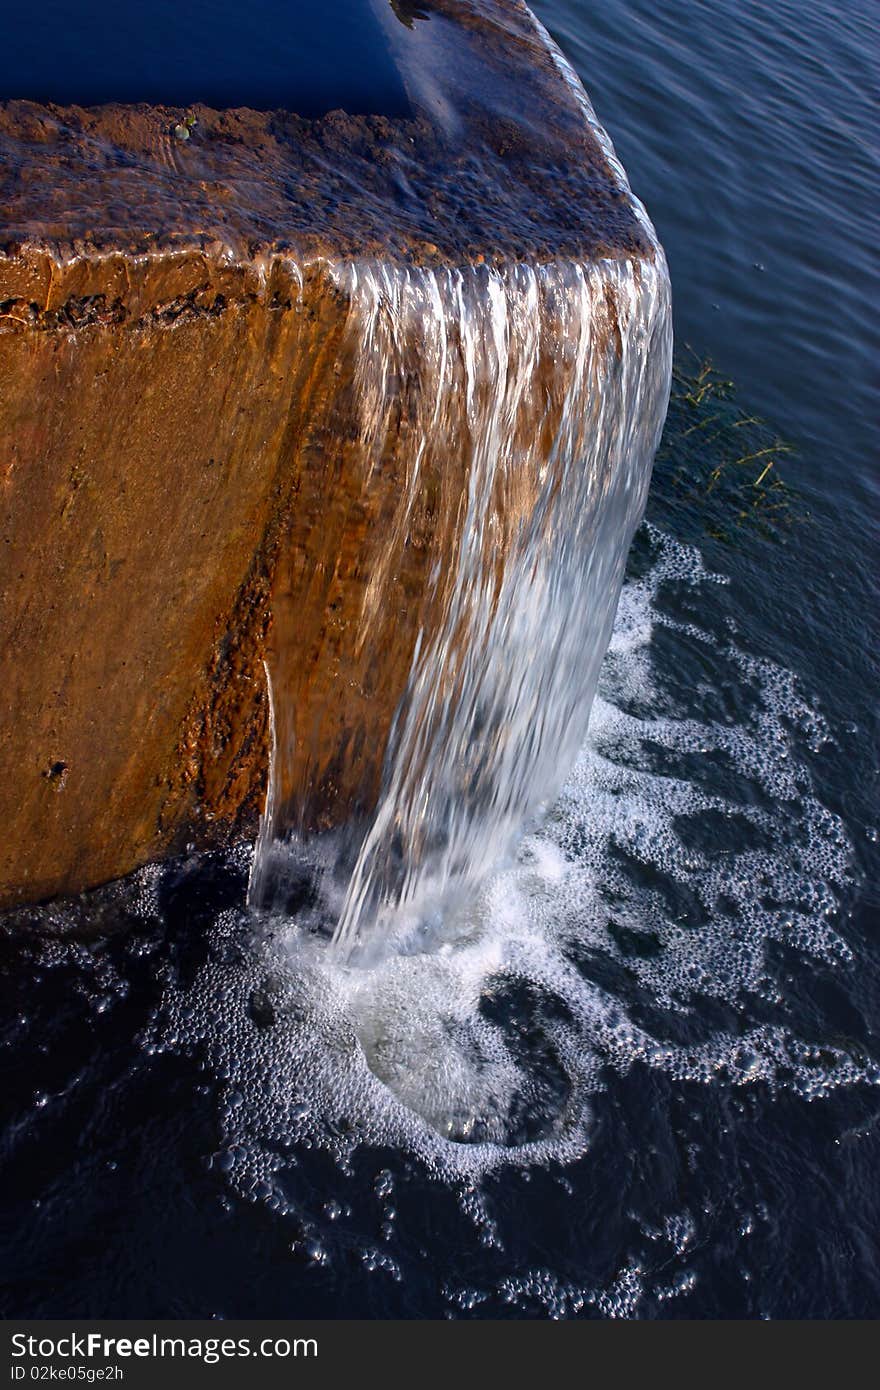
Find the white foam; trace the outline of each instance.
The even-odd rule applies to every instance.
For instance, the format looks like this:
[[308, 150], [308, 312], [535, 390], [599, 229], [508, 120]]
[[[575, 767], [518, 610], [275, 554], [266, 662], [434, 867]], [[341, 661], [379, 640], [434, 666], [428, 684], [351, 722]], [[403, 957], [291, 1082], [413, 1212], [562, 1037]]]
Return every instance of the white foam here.
[[[653, 563], [646, 577], [627, 586], [587, 744], [550, 816], [523, 840], [516, 859], [452, 919], [440, 921], [405, 949], [345, 970], [323, 940], [296, 923], [274, 920], [270, 932], [224, 964], [224, 943], [248, 940], [245, 914], [228, 912], [216, 925], [213, 960], [189, 988], [170, 991], [151, 1046], [206, 1050], [224, 1088], [225, 1169], [238, 1192], [289, 1209], [279, 1175], [296, 1143], [325, 1147], [344, 1171], [358, 1145], [390, 1146], [415, 1157], [442, 1180], [470, 1184], [499, 1166], [571, 1160], [590, 1148], [590, 1098], [602, 1088], [605, 1067], [625, 1073], [637, 1060], [674, 1078], [745, 1087], [759, 1083], [813, 1099], [855, 1082], [880, 1083], [878, 1071], [841, 1046], [817, 1048], [794, 1033], [788, 1021], [785, 976], [769, 960], [774, 942], [793, 947], [805, 962], [846, 969], [852, 955], [836, 920], [837, 892], [846, 879], [850, 848], [841, 823], [817, 800], [797, 753], [799, 737], [822, 742], [825, 725], [789, 674], [695, 627], [681, 640], [697, 644], [716, 677], [739, 680], [749, 712], [738, 725], [699, 719], [692, 711], [633, 715], [647, 695], [669, 711], [668, 675], [651, 652], [657, 625], [676, 626], [659, 601], [683, 584], [708, 603], [718, 577], [707, 574], [697, 553], [652, 531]], [[739, 1012], [738, 1032], [695, 1026], [693, 1044], [676, 1043], [675, 1019], [699, 1021], [702, 999], [724, 1000]], [[681, 827], [712, 813], [725, 832], [720, 850], [714, 824], [701, 848], [682, 838]], [[730, 769], [741, 796], [712, 789], [700, 763]], [[623, 1271], [618, 1303], [625, 1309], [635, 1273]]]

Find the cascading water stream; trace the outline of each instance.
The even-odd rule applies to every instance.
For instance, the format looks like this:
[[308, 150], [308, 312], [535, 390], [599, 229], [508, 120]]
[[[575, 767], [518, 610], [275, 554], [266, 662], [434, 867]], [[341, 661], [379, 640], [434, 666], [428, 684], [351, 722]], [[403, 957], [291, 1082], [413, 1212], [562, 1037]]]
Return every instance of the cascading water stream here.
[[[345, 954], [424, 924], [502, 860], [527, 817], [557, 791], [584, 738], [598, 671], [609, 637], [629, 544], [643, 507], [668, 395], [671, 349], [668, 276], [659, 247], [655, 259], [440, 271], [359, 263], [334, 272], [349, 305], [349, 348], [355, 354], [359, 445], [368, 479], [381, 469], [391, 433], [400, 429], [400, 399], [408, 399], [406, 476], [363, 599], [356, 642], [361, 651], [373, 642], [394, 573], [426, 511], [425, 495], [440, 486], [440, 494], [427, 511], [434, 524], [426, 589], [408, 682], [388, 735], [379, 799], [343, 876], [325, 849], [324, 899], [335, 902], [335, 946]], [[307, 837], [280, 824], [275, 767], [252, 875], [251, 903], [270, 906], [278, 855], [308, 852]], [[462, 480], [456, 494], [442, 479], [443, 469]], [[274, 681], [275, 707], [286, 699]]]
[[[631, 532], [641, 513], [658, 422], [657, 404], [639, 391], [646, 356], [657, 351], [623, 267], [581, 268], [520, 269], [507, 280], [490, 275], [485, 292], [468, 295], [461, 280], [436, 295], [441, 314], [451, 295], [453, 314], [437, 319], [435, 420], [455, 387], [448, 348], [450, 320], [457, 354], [464, 359], [470, 463], [468, 492], [451, 589], [439, 630], [421, 643], [390, 746], [381, 801], [356, 863], [335, 937], [341, 947], [351, 944], [368, 921], [381, 933], [389, 915], [405, 910], [417, 918], [449, 893], [476, 881], [502, 857], [529, 810], [556, 790], [582, 739], [598, 669], [609, 635]], [[550, 444], [542, 435], [542, 366], [547, 357], [567, 383]], [[618, 357], [605, 320], [610, 290], [628, 340]], [[538, 481], [531, 509], [519, 509], [509, 493]], [[647, 440], [638, 440], [647, 406]], [[666, 365], [661, 345], [659, 367], [661, 384]]]
[[405, 690], [387, 727], [363, 717], [347, 746], [361, 749], [380, 737], [381, 782], [366, 806], [354, 803], [348, 830], [316, 833], [312, 803], [328, 774], [297, 718], [295, 681], [285, 683], [283, 654], [267, 677], [272, 710], [270, 786], [251, 873], [250, 906], [285, 910], [295, 863], [305, 864], [319, 926], [333, 929], [334, 946], [343, 957], [410, 941], [413, 931], [445, 916], [506, 856], [526, 821], [557, 793], [585, 738], [599, 668], [610, 636], [631, 538], [642, 515], [669, 394], [672, 346], [670, 285], [664, 253], [578, 78], [543, 26], [530, 15], [541, 42], [570, 90], [651, 247], [651, 255], [439, 269], [367, 261], [330, 267], [335, 286], [350, 308], [337, 363], [341, 379], [353, 362], [347, 407], [356, 422], [355, 469], [364, 499], [379, 492], [382, 476], [394, 476], [394, 505], [383, 505], [382, 543], [371, 549], [355, 635], [337, 662], [337, 682], [383, 697], [395, 688], [387, 618], [404, 595], [405, 624], [415, 625]]

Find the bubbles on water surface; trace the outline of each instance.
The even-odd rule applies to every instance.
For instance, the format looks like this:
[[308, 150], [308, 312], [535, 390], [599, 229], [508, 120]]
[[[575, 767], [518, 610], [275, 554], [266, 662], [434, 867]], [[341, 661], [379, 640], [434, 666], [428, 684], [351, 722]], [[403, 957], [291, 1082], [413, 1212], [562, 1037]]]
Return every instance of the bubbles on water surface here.
[[[728, 1130], [789, 1106], [880, 1079], [862, 1046], [802, 1001], [814, 982], [853, 977], [845, 911], [851, 849], [840, 823], [816, 798], [806, 764], [835, 750], [830, 731], [789, 674], [745, 653], [725, 614], [735, 596], [692, 550], [645, 526], [640, 533], [601, 680], [588, 740], [557, 802], [471, 903], [345, 968], [308, 911], [252, 917], [243, 906], [251, 849], [144, 869], [88, 910], [121, 929], [104, 943], [43, 938], [34, 944], [35, 978], [58, 976], [58, 1000], [82, 1012], [84, 1059], [134, 1021], [139, 1051], [126, 1072], [160, 1075], [189, 1058], [200, 1068], [198, 1150], [225, 1221], [243, 1204], [272, 1217], [292, 1261], [317, 1282], [338, 1280], [343, 1265], [367, 1275], [379, 1298], [432, 1268], [432, 1294], [451, 1315], [631, 1316], [698, 1288], [705, 1241], [733, 1240], [744, 1271], [768, 1228], [764, 1196], [737, 1157], [730, 1199], [719, 1217], [712, 1182]], [[87, 1060], [70, 1077], [61, 1056], [46, 1054], [32, 1101], [34, 1126], [52, 1120], [84, 1082]], [[23, 1011], [9, 1031], [17, 1046], [42, 1025]], [[576, 1259], [557, 1250], [579, 1221]], [[66, 927], [57, 904], [43, 910], [44, 926]], [[687, 1198], [666, 1183], [664, 1163], [687, 1185]], [[138, 1002], [146, 993], [156, 1004], [146, 1025]]]
[[[491, 1215], [479, 1209], [478, 1181], [500, 1167], [566, 1162], [588, 1152], [592, 1098], [602, 1089], [609, 1067], [623, 1074], [637, 1061], [672, 1078], [791, 1090], [810, 1099], [856, 1081], [880, 1082], [877, 1069], [843, 1046], [817, 1046], [792, 1027], [776, 945], [827, 967], [850, 965], [852, 952], [835, 924], [839, 890], [846, 880], [849, 846], [841, 824], [814, 797], [798, 748], [822, 746], [828, 731], [788, 674], [679, 615], [701, 609], [710, 617], [723, 581], [705, 571], [699, 554], [648, 528], [649, 567], [626, 586], [586, 746], [551, 814], [524, 837], [514, 862], [497, 873], [472, 903], [399, 951], [344, 969], [321, 937], [283, 916], [264, 919], [257, 928], [237, 906], [220, 913], [212, 928], [210, 958], [189, 983], [169, 988], [149, 1045], [200, 1054], [220, 1083], [223, 1143], [211, 1163], [240, 1194], [296, 1216], [297, 1166], [304, 1152], [325, 1152], [344, 1174], [360, 1147], [395, 1150], [455, 1187], [484, 1244], [496, 1240]], [[705, 702], [693, 670], [709, 691], [729, 690], [739, 716], [699, 718]], [[637, 1275], [623, 1271], [620, 1301]]]

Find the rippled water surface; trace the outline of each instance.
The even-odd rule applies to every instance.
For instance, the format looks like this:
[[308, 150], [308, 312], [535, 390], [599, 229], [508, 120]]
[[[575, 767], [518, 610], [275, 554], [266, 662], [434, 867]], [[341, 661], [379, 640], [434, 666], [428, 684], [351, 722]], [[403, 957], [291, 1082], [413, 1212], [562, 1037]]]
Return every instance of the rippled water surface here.
[[[344, 973], [297, 921], [268, 919], [257, 940], [243, 905], [251, 853], [151, 869], [88, 903], [89, 923], [121, 930], [88, 943], [5, 944], [3, 959], [2, 1310], [8, 1314], [749, 1317], [877, 1315], [880, 1298], [880, 1085], [877, 796], [876, 437], [871, 375], [877, 361], [875, 159], [870, 108], [878, 25], [869, 5], [538, 3], [535, 8], [576, 65], [664, 242], [672, 269], [677, 335], [737, 381], [740, 414], [726, 401], [688, 417], [687, 387], [679, 386], [644, 525], [638, 532], [588, 739], [556, 807], [525, 835], [518, 856], [426, 946]], [[714, 474], [722, 449], [755, 411], [793, 447]], [[752, 483], [771, 456], [790, 484], [782, 515], [753, 507]]]

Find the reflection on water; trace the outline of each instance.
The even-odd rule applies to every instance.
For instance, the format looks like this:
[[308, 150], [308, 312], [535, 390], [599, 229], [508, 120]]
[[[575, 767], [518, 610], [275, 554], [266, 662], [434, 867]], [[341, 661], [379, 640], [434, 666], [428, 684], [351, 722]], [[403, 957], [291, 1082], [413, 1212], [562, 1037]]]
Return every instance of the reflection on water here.
[[414, 28], [415, 21], [429, 18], [430, 10], [425, 0], [389, 0], [392, 11], [405, 26], [410, 29]]

